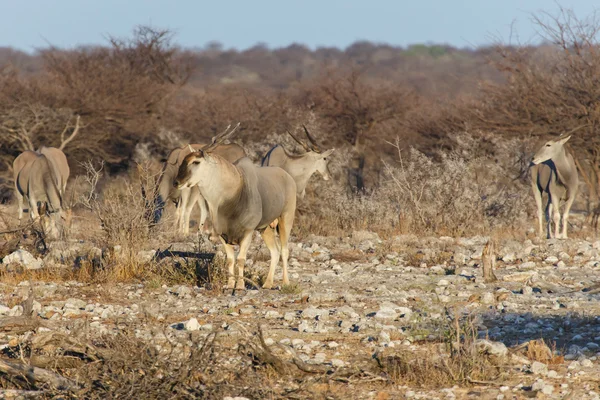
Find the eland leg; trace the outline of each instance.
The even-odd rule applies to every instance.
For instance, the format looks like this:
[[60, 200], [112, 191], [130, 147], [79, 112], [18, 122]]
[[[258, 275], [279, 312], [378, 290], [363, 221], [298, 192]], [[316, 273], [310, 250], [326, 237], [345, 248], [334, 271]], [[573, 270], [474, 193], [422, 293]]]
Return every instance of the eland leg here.
[[289, 285], [288, 270], [289, 248], [289, 239], [293, 223], [295, 211], [295, 204], [294, 207], [289, 213], [284, 213], [279, 220], [279, 234], [281, 245], [281, 249], [283, 272], [283, 285]]
[[280, 255], [276, 241], [275, 230], [269, 226], [261, 234], [264, 241], [266, 245], [270, 252], [271, 260], [268, 274], [262, 287], [266, 289], [271, 289], [273, 285], [274, 272], [279, 261]]
[[193, 210], [194, 206], [198, 200], [198, 198], [200, 195], [198, 190], [189, 189], [189, 194], [184, 211], [183, 216], [183, 232], [185, 235], [189, 235], [190, 217]]
[[552, 238], [552, 216], [553, 208], [550, 195], [548, 195], [548, 202], [546, 206], [545, 214], [546, 222], [546, 238], [548, 239]]
[[572, 196], [569, 192], [569, 196], [564, 207], [564, 209], [562, 219], [563, 226], [562, 227], [562, 233], [561, 237], [565, 239], [568, 239], [567, 232], [568, 220], [570, 212], [570, 210], [575, 199], [575, 195], [573, 194]]
[[206, 201], [202, 195], [200, 193], [198, 200], [198, 204], [200, 208], [200, 219], [198, 227], [199, 232], [203, 233], [204, 231], [206, 221], [208, 214], [208, 209]]
[[247, 253], [251, 243], [253, 234], [253, 230], [247, 234], [243, 238], [240, 243], [240, 247], [237, 259], [238, 275], [237, 283], [235, 287], [236, 290], [245, 290], [244, 270], [246, 258]]
[[24, 198], [22, 194], [20, 193], [18, 189], [17, 188], [16, 193], [18, 204], [18, 215], [19, 223], [21, 222], [23, 214]]
[[233, 289], [235, 285], [235, 277], [234, 273], [235, 259], [235, 254], [234, 249], [232, 245], [226, 243], [222, 237], [219, 237], [225, 249], [226, 255], [226, 259], [228, 271], [228, 280], [227, 289]]
[[[554, 232], [552, 237], [555, 238], [560, 238], [560, 220], [561, 218], [559, 205], [560, 198], [553, 197], [552, 200], [552, 204], [551, 209], [552, 213], [552, 217], [554, 225]], [[555, 199], [559, 201], [555, 202]]]
[[181, 190], [178, 206], [177, 225], [179, 232], [185, 234], [185, 230], [184, 226], [185, 220], [185, 214], [188, 206], [188, 202], [190, 195], [190, 189], [185, 188]]
[[531, 186], [533, 186], [533, 190], [534, 198], [536, 203], [537, 209], [538, 225], [538, 229], [539, 237], [543, 237], [543, 222], [544, 214], [542, 198], [542, 194], [537, 185], [538, 184], [535, 184]]

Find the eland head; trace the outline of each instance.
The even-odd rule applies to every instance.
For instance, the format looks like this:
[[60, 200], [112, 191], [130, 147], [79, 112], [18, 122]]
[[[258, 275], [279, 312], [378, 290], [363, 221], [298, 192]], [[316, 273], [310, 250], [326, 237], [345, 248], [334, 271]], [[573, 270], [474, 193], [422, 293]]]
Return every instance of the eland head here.
[[569, 136], [547, 141], [534, 155], [531, 162], [532, 165], [537, 165], [549, 160], [556, 158], [564, 152], [564, 144], [571, 138], [570, 134]]

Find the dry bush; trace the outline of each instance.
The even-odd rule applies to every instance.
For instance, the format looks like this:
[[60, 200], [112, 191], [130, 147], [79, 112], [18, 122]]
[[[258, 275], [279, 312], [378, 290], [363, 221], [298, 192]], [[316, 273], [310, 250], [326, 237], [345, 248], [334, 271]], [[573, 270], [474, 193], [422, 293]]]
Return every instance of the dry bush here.
[[[526, 179], [521, 179], [523, 154], [515, 151], [521, 145], [519, 140], [506, 141], [493, 137], [474, 137], [468, 134], [452, 136], [454, 150], [437, 153], [436, 160], [413, 148], [404, 151], [398, 140], [394, 145], [398, 155], [396, 163], [384, 162], [386, 173], [380, 186], [371, 191], [358, 194], [348, 191], [340, 178], [335, 184], [314, 178], [306, 199], [299, 202], [295, 234], [303, 236], [309, 233], [324, 235], [342, 235], [355, 230], [368, 229], [384, 234], [400, 233], [462, 235], [483, 234], [520, 228], [525, 224], [530, 211], [530, 188]], [[482, 147], [494, 146], [497, 157], [486, 156]], [[344, 159], [345, 155], [342, 151], [336, 155]]]
[[507, 145], [505, 155], [509, 157], [495, 160], [490, 157], [478, 156], [473, 150], [473, 139], [467, 135], [457, 136], [464, 143], [459, 143], [457, 149], [439, 154], [440, 162], [435, 162], [414, 148], [410, 149], [408, 160], [403, 156], [399, 141], [395, 143], [398, 153], [398, 166], [394, 167], [386, 163], [387, 173], [391, 180], [386, 188], [401, 207], [400, 223], [410, 232], [430, 232], [440, 234], [462, 235], [488, 232], [493, 229], [511, 228], [525, 220], [527, 208], [525, 204], [529, 199], [528, 186], [514, 180], [519, 172], [513, 167], [515, 161], [510, 158], [512, 146]]
[[467, 385], [493, 381], [499, 378], [505, 365], [505, 360], [488, 354], [477, 345], [478, 332], [473, 320], [468, 317], [462, 320], [456, 317], [448, 319], [444, 335], [439, 343], [434, 348], [430, 347], [426, 349], [427, 354], [416, 356], [414, 352], [398, 351], [394, 354], [375, 358], [380, 368], [389, 375], [394, 383], [407, 384], [413, 386], [433, 388], [447, 387], [455, 384]]
[[[85, 179], [87, 186], [86, 191], [79, 196], [79, 205], [90, 211], [93, 217], [100, 225], [100, 231], [96, 232], [92, 229], [88, 229], [88, 234], [92, 233], [92, 238], [102, 249], [108, 249], [108, 257], [113, 265], [111, 272], [119, 280], [129, 279], [147, 272], [148, 266], [139, 260], [138, 252], [148, 248], [150, 236], [154, 228], [152, 221], [155, 210], [155, 206], [152, 200], [157, 186], [159, 171], [153, 170], [151, 164], [140, 165], [126, 177], [119, 177], [105, 181], [100, 193], [99, 183], [102, 177], [102, 166], [96, 167], [89, 161], [86, 165], [87, 172]], [[95, 221], [88, 221], [87, 226], [92, 227]]]

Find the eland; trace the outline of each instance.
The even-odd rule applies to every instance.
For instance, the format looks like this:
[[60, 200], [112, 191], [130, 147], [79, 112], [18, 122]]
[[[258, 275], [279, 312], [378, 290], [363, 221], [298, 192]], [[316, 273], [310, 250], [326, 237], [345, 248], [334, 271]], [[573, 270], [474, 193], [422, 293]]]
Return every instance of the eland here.
[[49, 161], [56, 179], [57, 184], [62, 197], [64, 197], [66, 189], [66, 185], [70, 174], [70, 169], [68, 164], [67, 159], [64, 153], [61, 149], [53, 147], [47, 147], [43, 146], [37, 150], [37, 153], [45, 155]]
[[[49, 231], [52, 235], [57, 236], [56, 215], [64, 219], [62, 204], [62, 198], [61, 191], [58, 184], [57, 177], [52, 166], [51, 162], [47, 156], [31, 151], [25, 151], [15, 158], [13, 165], [14, 180], [19, 210], [19, 221], [21, 221], [23, 212], [24, 198], [27, 198], [29, 209], [31, 219], [35, 221], [41, 218], [44, 228]], [[45, 217], [49, 215], [51, 217], [49, 222]]]
[[323, 152], [314, 138], [309, 132], [307, 128], [303, 125], [304, 131], [309, 141], [310, 145], [294, 136], [290, 131], [287, 131], [290, 136], [304, 148], [306, 152], [301, 155], [290, 155], [282, 146], [277, 145], [270, 149], [261, 162], [261, 166], [273, 166], [282, 168], [293, 178], [296, 183], [297, 189], [297, 194], [299, 198], [304, 198], [305, 194], [305, 189], [310, 178], [315, 172], [319, 172], [325, 181], [330, 180], [330, 175], [328, 170], [327, 159], [334, 150], [333, 148]]
[[[174, 188], [173, 182], [185, 157], [191, 153], [203, 148], [207, 144], [190, 144], [172, 150], [169, 155], [164, 165], [158, 185], [158, 192], [155, 198], [155, 208], [154, 223], [158, 222], [161, 218], [163, 210], [167, 200], [173, 201], [176, 205], [176, 225], [181, 233], [185, 234], [189, 233], [190, 216], [195, 204], [199, 204], [200, 212], [199, 230], [203, 229], [208, 213], [206, 203], [204, 199], [197, 188], [186, 188], [180, 189]], [[231, 162], [235, 161], [246, 156], [245, 151], [242, 147], [236, 144], [221, 144], [214, 148], [213, 152]]]
[[[283, 285], [289, 284], [287, 267], [289, 255], [288, 242], [295, 215], [296, 205], [296, 184], [293, 178], [283, 169], [276, 167], [265, 168], [253, 164], [247, 156], [233, 163], [212, 152], [213, 148], [228, 135], [213, 138], [211, 144], [186, 156], [180, 166], [174, 185], [177, 189], [197, 187], [207, 203], [214, 231], [219, 237], [225, 249], [229, 274], [228, 289], [245, 289], [243, 274], [248, 249], [251, 243], [253, 232], [258, 230], [270, 252], [271, 258], [269, 271], [263, 287], [272, 289], [274, 272], [281, 254], [283, 269]], [[272, 223], [278, 219], [277, 229], [279, 233], [280, 247]], [[239, 244], [239, 252], [236, 260], [233, 245]], [[237, 263], [238, 270], [237, 280], [235, 279], [234, 268]]]
[[[567, 230], [569, 213], [577, 193], [579, 181], [576, 165], [573, 156], [565, 150], [564, 144], [570, 139], [571, 135], [548, 141], [535, 153], [530, 164], [532, 188], [538, 211], [539, 235], [543, 237], [543, 206], [542, 195], [547, 192], [548, 198], [546, 208], [547, 238], [567, 238]], [[561, 201], [565, 201], [561, 219], [560, 209]], [[554, 233], [551, 228], [551, 215], [554, 223]], [[562, 219], [562, 232], [559, 231]]]

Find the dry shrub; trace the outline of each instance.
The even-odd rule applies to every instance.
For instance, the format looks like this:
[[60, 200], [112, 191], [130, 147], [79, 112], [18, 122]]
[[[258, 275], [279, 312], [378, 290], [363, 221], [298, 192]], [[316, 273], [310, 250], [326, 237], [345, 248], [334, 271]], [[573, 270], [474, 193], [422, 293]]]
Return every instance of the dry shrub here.
[[415, 353], [401, 350], [392, 355], [376, 358], [380, 368], [389, 375], [393, 382], [424, 387], [446, 387], [456, 384], [461, 385], [492, 381], [499, 378], [504, 364], [504, 360], [485, 353], [477, 344], [478, 329], [470, 316], [459, 322], [458, 316], [449, 320], [441, 343], [434, 347], [426, 347], [426, 353], [415, 357]]
[[154, 269], [154, 263], [140, 261], [139, 252], [148, 248], [151, 235], [155, 230], [155, 226], [151, 223], [155, 211], [153, 197], [157, 184], [159, 172], [153, 169], [152, 164], [138, 164], [138, 168], [130, 172], [128, 176], [123, 176], [105, 181], [100, 192], [100, 186], [103, 164], [96, 168], [90, 161], [85, 165], [87, 173], [85, 177], [86, 189], [79, 197], [79, 204], [92, 213], [93, 220], [85, 223], [90, 227], [99, 222], [100, 230], [96, 231], [89, 229], [87, 233], [92, 235], [92, 240], [97, 243], [99, 247], [106, 250], [104, 264], [113, 266], [107, 272], [115, 279], [120, 281], [142, 276]]
[[430, 232], [440, 234], [462, 235], [488, 232], [492, 229], [503, 229], [512, 227], [523, 220], [527, 209], [524, 202], [528, 199], [528, 187], [513, 178], [519, 175], [512, 165], [513, 161], [509, 151], [506, 158], [499, 157], [495, 160], [478, 154], [473, 151], [474, 139], [466, 134], [457, 138], [460, 146], [449, 152], [439, 153], [440, 162], [436, 162], [414, 148], [410, 148], [408, 160], [402, 153], [399, 141], [394, 145], [398, 150], [398, 166], [386, 165], [387, 174], [390, 178], [389, 186], [385, 188], [401, 207], [400, 223], [410, 232]]
[[[435, 159], [413, 148], [401, 149], [399, 141], [395, 143], [398, 161], [394, 163], [384, 162], [386, 173], [380, 186], [374, 190], [361, 193], [349, 192], [340, 179], [334, 184], [317, 179], [311, 181], [309, 194], [304, 201], [299, 201], [296, 234], [343, 235], [355, 230], [368, 229], [383, 234], [403, 233], [460, 235], [488, 234], [492, 231], [515, 230], [522, 227], [530, 210], [530, 187], [523, 177], [523, 153], [514, 150], [520, 148], [520, 140], [504, 141], [494, 137], [474, 137], [466, 133], [453, 136], [454, 150], [437, 153]], [[346, 155], [342, 150], [334, 156], [340, 158], [330, 163], [342, 162]], [[483, 148], [492, 146], [496, 157], [488, 156]]]

